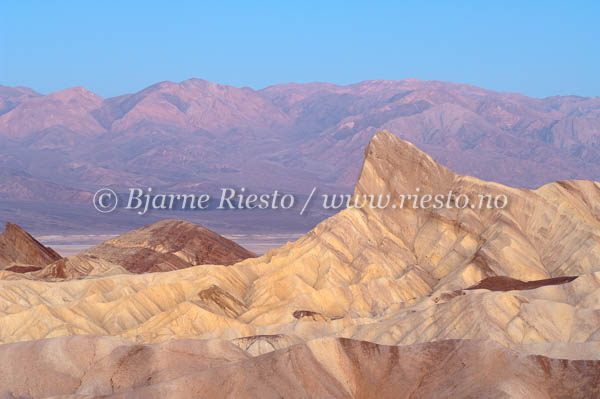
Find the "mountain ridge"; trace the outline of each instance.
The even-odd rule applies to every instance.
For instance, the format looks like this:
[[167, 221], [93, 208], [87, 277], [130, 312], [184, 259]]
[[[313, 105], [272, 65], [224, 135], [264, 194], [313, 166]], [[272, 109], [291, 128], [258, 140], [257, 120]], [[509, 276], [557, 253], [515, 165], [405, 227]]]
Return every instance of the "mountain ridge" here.
[[[84, 192], [69, 199], [56, 190], [39, 193], [40, 202], [81, 202], [83, 197], [103, 187], [126, 190], [133, 185], [149, 186], [169, 192], [200, 183], [217, 190], [219, 186], [245, 187], [257, 191], [279, 190], [306, 195], [315, 185], [325, 192], [349, 192], [356, 180], [364, 149], [377, 130], [386, 130], [417, 145], [456, 172], [515, 187], [535, 188], [552, 181], [579, 179], [600, 181], [600, 98], [559, 96], [537, 99], [514, 93], [501, 93], [468, 85], [436, 81], [367, 81], [345, 86], [322, 83], [274, 85], [261, 90], [228, 86], [196, 79], [180, 82], [161, 82], [135, 93], [104, 99], [82, 88], [73, 88], [43, 96], [17, 89], [0, 89], [0, 99], [12, 105], [0, 113], [0, 167], [8, 167], [41, 182]], [[7, 200], [31, 200], [35, 186], [13, 177], [3, 184], [29, 187], [3, 194]]]

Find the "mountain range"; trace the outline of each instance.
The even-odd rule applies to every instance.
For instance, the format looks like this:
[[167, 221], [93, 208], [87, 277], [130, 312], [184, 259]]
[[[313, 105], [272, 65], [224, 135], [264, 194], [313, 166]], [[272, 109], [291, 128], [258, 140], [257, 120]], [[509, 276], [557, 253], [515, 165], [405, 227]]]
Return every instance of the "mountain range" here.
[[[191, 79], [179, 83], [161, 82], [138, 92], [105, 99], [82, 87], [76, 87], [45, 95], [26, 88], [0, 86], [0, 200], [63, 204], [66, 212], [81, 208], [81, 227], [91, 222], [91, 194], [103, 186], [125, 191], [128, 187], [151, 187], [170, 192], [218, 192], [221, 187], [246, 187], [255, 191], [276, 189], [305, 195], [316, 185], [323, 192], [350, 191], [357, 177], [364, 148], [377, 130], [386, 129], [418, 146], [455, 171], [516, 187], [535, 188], [551, 181], [569, 179], [600, 180], [600, 98], [561, 96], [539, 99], [512, 93], [501, 93], [463, 84], [411, 79], [399, 81], [370, 81], [344, 86], [325, 83], [281, 84], [258, 90], [221, 85], [198, 79]], [[18, 208], [25, 227], [35, 228], [31, 209]], [[0, 217], [8, 212], [5, 205], [0, 211]]]

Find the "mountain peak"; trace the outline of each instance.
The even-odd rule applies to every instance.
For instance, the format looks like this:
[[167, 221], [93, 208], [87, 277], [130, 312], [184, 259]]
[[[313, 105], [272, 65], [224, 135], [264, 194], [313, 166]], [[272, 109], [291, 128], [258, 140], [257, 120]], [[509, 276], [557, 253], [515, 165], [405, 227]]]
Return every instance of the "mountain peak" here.
[[12, 223], [7, 223], [5, 232], [0, 235], [0, 269], [15, 265], [31, 265], [40, 267], [45, 266], [61, 258], [54, 250], [43, 245], [17, 225]]
[[85, 253], [120, 264], [130, 271], [136, 272], [159, 271], [179, 269], [202, 264], [217, 264], [230, 265], [245, 259], [256, 256], [235, 243], [210, 230], [186, 221], [174, 219], [166, 219], [127, 233], [90, 249]]
[[431, 188], [444, 189], [454, 181], [455, 174], [447, 168], [441, 165], [430, 156], [409, 142], [398, 138], [387, 130], [382, 130], [375, 134], [366, 148], [364, 161], [355, 190], [355, 194], [390, 194], [394, 193], [405, 194], [414, 193], [417, 188], [426, 190]]
[[91, 100], [97, 103], [98, 105], [102, 102], [103, 98], [95, 93], [83, 87], [79, 86], [73, 87], [51, 93], [49, 97], [65, 101], [76, 99], [84, 99]]
[[256, 257], [256, 255], [224, 237], [208, 229], [183, 220], [167, 219], [131, 231], [91, 248], [79, 255], [71, 256], [49, 265], [36, 275], [40, 278], [52, 278], [69, 279], [97, 273], [105, 273], [109, 271], [139, 273], [168, 271], [208, 264], [230, 265], [248, 258]]
[[21, 227], [16, 224], [8, 222], [6, 224], [5, 233], [7, 236], [14, 237], [21, 235], [28, 235]]

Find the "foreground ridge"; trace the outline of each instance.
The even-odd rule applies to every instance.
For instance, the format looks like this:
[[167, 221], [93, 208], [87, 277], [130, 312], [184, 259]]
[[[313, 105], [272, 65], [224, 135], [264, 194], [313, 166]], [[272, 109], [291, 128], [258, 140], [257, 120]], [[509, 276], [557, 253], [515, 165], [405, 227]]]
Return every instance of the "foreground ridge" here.
[[[534, 355], [525, 356], [489, 341], [454, 340], [396, 347], [345, 339], [319, 339], [255, 357], [250, 356], [236, 345], [223, 341], [177, 340], [157, 345], [136, 345], [120, 339], [92, 336], [79, 336], [0, 346], [0, 361], [7, 365], [0, 377], [0, 396], [40, 398], [50, 395], [74, 395], [69, 397], [138, 398], [191, 397], [270, 398], [354, 398], [507, 397], [590, 398], [600, 394], [600, 361], [565, 361]], [[14, 359], [27, 359], [34, 365], [47, 364], [45, 369], [15, 367]]]

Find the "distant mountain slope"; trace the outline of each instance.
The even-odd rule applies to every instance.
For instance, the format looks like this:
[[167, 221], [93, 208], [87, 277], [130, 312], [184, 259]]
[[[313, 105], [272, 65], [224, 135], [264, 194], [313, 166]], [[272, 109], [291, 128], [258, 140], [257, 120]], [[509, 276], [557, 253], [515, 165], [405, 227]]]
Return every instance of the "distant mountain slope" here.
[[37, 97], [41, 95], [33, 90], [23, 87], [9, 87], [0, 85], [0, 115], [1, 115], [11, 110], [21, 103], [31, 98]]
[[[411, 79], [399, 81], [368, 81], [346, 86], [323, 83], [277, 85], [261, 90], [220, 85], [198, 79], [191, 79], [179, 83], [161, 82], [136, 93], [103, 99], [83, 88], [71, 88], [44, 96], [27, 89], [0, 87], [0, 151], [0, 167], [41, 182], [40, 202], [81, 202], [81, 195], [75, 195], [75, 191], [94, 192], [105, 185], [123, 190], [133, 185], [173, 191], [200, 185], [213, 191], [225, 186], [247, 187], [256, 191], [277, 189], [306, 195], [316, 184], [322, 191], [335, 192], [350, 190], [357, 176], [364, 148], [377, 130], [386, 129], [420, 147], [457, 172], [517, 187], [534, 188], [551, 181], [570, 179], [600, 180], [600, 98], [561, 96], [537, 99], [511, 93], [500, 93], [468, 85]], [[30, 200], [37, 195], [25, 189], [1, 190], [3, 199]], [[71, 190], [73, 195], [48, 192], [48, 183]]]
[[[288, 179], [300, 181], [308, 175], [346, 187], [351, 186], [365, 145], [376, 130], [385, 128], [427, 150], [457, 171], [520, 186], [533, 187], [552, 180], [568, 178], [598, 179], [599, 173], [588, 166], [600, 165], [600, 98], [586, 98], [571, 96], [536, 99], [517, 94], [495, 92], [471, 86], [433, 81], [367, 81], [345, 87], [322, 83], [277, 85], [259, 91], [220, 85], [198, 79], [191, 79], [180, 83], [162, 82], [139, 92], [105, 100], [83, 88], [73, 88], [43, 96], [26, 89], [1, 87], [0, 98], [15, 105], [0, 116], [0, 136], [10, 143], [2, 151], [3, 155], [22, 150], [29, 152], [25, 168], [36, 177], [44, 175], [43, 168], [51, 163], [63, 166], [53, 178], [76, 186], [97, 183], [93, 175], [78, 175], [67, 166], [74, 161], [92, 168], [107, 168], [115, 174], [113, 184], [118, 185], [123, 169], [142, 177], [163, 177], [166, 185], [195, 177], [218, 181], [243, 182], [263, 188], [269, 180], [260, 178], [258, 171], [282, 181], [285, 170], [296, 170]], [[43, 152], [41, 160], [31, 155]]]

